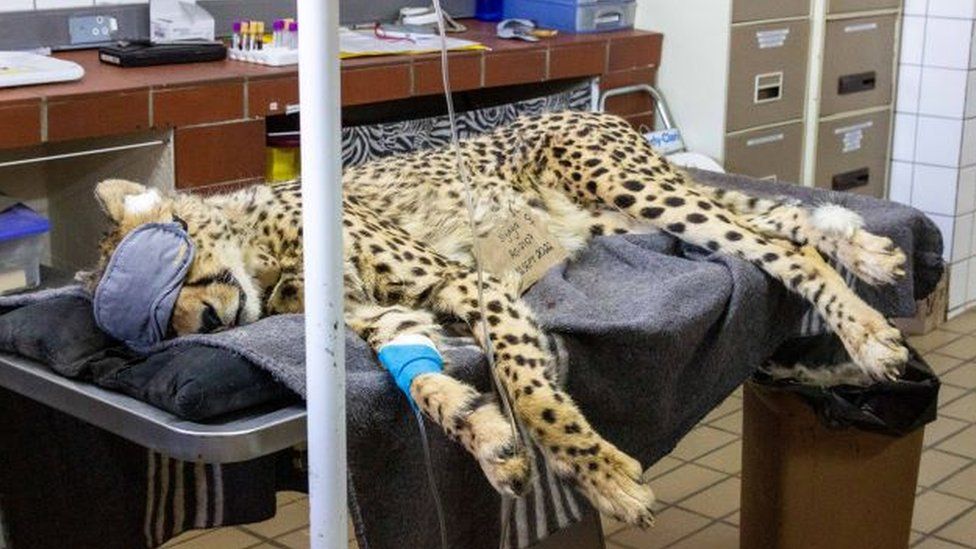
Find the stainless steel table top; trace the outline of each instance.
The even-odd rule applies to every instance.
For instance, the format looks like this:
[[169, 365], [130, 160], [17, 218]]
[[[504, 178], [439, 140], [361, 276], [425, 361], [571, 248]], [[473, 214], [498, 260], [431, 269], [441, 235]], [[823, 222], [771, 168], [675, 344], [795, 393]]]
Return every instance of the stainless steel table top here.
[[248, 410], [239, 414], [220, 418], [220, 422], [200, 423], [184, 420], [139, 400], [86, 383], [75, 381], [58, 375], [42, 364], [13, 355], [0, 353], [0, 386], [73, 416], [133, 442], [180, 460], [225, 463], [243, 461], [263, 456], [304, 441], [306, 436], [306, 412], [303, 404], [281, 408]]

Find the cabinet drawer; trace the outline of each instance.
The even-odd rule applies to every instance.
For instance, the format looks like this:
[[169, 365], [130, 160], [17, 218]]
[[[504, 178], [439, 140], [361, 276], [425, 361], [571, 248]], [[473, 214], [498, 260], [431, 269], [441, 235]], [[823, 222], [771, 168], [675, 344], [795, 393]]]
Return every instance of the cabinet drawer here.
[[772, 128], [750, 131], [726, 137], [725, 146], [725, 169], [731, 173], [742, 174], [764, 179], [794, 183], [800, 181], [800, 173], [802, 161], [803, 125], [801, 121]]
[[788, 121], [802, 116], [804, 106], [809, 36], [809, 24], [806, 20], [772, 24], [766, 24], [736, 27], [732, 29], [727, 108], [727, 133], [754, 127]]
[[828, 13], [832, 14], [841, 13], [847, 13], [876, 10], [897, 8], [901, 5], [901, 0], [829, 0], [828, 9]]
[[734, 23], [803, 16], [809, 15], [810, 0], [734, 0], [733, 5], [732, 19]]
[[883, 198], [885, 191], [890, 121], [890, 110], [855, 116], [820, 123], [815, 183], [817, 187], [851, 192]]
[[896, 19], [895, 15], [831, 21], [827, 22], [822, 87], [821, 115], [827, 116], [843, 112], [885, 105], [891, 102]]

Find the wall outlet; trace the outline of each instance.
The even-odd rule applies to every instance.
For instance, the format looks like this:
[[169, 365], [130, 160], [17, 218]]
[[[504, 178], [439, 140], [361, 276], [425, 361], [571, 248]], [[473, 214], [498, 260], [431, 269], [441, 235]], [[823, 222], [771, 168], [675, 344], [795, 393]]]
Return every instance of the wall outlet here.
[[83, 44], [105, 43], [113, 41], [115, 33], [118, 31], [118, 23], [115, 17], [102, 15], [86, 15], [69, 18], [69, 36], [72, 45]]

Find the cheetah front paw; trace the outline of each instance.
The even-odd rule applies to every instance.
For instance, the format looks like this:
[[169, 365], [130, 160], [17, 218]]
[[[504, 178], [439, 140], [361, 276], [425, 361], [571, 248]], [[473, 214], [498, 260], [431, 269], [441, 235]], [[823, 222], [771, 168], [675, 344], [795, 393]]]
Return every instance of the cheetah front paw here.
[[479, 455], [479, 463], [490, 484], [501, 494], [514, 497], [524, 496], [530, 485], [532, 471], [531, 462], [524, 448], [517, 447], [512, 444], [507, 444], [492, 449]]
[[859, 278], [870, 285], [892, 284], [905, 275], [904, 266], [906, 262], [906, 255], [889, 238], [872, 234], [864, 230], [858, 230], [849, 238], [839, 243], [837, 251], [837, 259], [854, 273]]
[[891, 326], [883, 319], [872, 321], [857, 325], [861, 332], [852, 339], [841, 337], [854, 361], [871, 379], [878, 381], [898, 378], [909, 358], [909, 352], [904, 343], [903, 337], [899, 330]]

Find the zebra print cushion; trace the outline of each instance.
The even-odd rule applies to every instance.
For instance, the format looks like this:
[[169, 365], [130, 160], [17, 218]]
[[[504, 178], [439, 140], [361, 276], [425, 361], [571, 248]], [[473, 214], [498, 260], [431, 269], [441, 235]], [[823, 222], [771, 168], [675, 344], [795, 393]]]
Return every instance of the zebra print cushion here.
[[[391, 155], [444, 146], [449, 144], [451, 134], [449, 118], [445, 115], [404, 121], [343, 128], [343, 164], [348, 167], [357, 165]], [[519, 117], [563, 110], [588, 110], [592, 107], [593, 88], [589, 81], [563, 92], [508, 104], [459, 113], [457, 119], [459, 136], [463, 138], [483, 134], [510, 123]]]

